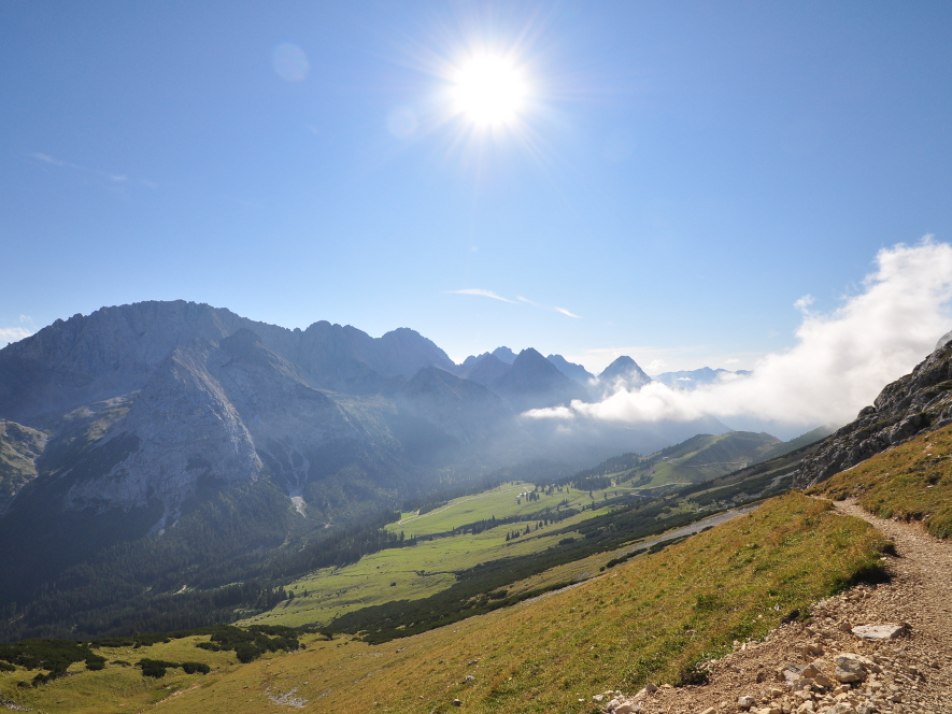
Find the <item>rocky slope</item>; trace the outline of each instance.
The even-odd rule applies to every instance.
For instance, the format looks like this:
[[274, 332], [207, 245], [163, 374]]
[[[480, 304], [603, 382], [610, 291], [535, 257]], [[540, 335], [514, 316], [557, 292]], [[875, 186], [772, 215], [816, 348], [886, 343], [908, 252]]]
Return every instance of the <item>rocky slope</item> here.
[[885, 387], [871, 406], [864, 408], [854, 421], [840, 429], [824, 441], [816, 451], [800, 467], [794, 483], [801, 488], [817, 483], [891, 446], [902, 442], [921, 432], [952, 423], [952, 341], [947, 334], [934, 351], [909, 374]]
[[952, 710], [952, 610], [948, 600], [948, 584], [952, 578], [952, 543], [928, 536], [919, 526], [874, 518], [851, 503], [838, 504], [843, 513], [866, 519], [892, 539], [899, 557], [889, 559], [890, 582], [874, 585], [861, 585], [813, 605], [808, 619], [782, 626], [760, 641], [736, 643], [734, 653], [707, 664], [708, 685], [682, 688], [650, 687], [630, 697], [613, 691], [593, 695], [604, 711], [616, 714], [714, 714], [749, 711], [755, 714], [881, 714], [894, 713], [949, 714]]

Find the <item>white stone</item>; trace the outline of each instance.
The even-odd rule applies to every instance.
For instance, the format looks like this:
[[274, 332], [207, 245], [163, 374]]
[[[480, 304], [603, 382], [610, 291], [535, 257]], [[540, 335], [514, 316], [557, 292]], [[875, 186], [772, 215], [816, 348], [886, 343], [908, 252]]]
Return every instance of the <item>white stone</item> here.
[[903, 625], [893, 624], [882, 624], [878, 625], [862, 625], [851, 628], [852, 634], [860, 638], [868, 640], [883, 640], [894, 639], [907, 633], [907, 627]]

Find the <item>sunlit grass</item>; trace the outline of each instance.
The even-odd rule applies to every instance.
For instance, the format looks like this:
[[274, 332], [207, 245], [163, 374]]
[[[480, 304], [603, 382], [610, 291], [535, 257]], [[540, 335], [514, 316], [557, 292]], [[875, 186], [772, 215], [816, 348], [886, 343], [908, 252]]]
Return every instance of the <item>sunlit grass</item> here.
[[[245, 620], [244, 624], [259, 623], [293, 626], [323, 625], [348, 612], [392, 601], [424, 599], [450, 587], [457, 581], [454, 573], [494, 560], [538, 553], [557, 545], [558, 540], [578, 535], [567, 529], [586, 520], [608, 513], [611, 508], [603, 506], [605, 498], [630, 492], [630, 488], [619, 487], [589, 492], [566, 486], [555, 489], [549, 494], [539, 490], [538, 500], [530, 500], [524, 495], [535, 488], [532, 484], [521, 482], [505, 484], [478, 494], [458, 498], [425, 514], [407, 513], [396, 523], [388, 524], [387, 529], [395, 533], [403, 532], [406, 538], [449, 533], [455, 528], [492, 518], [525, 518], [493, 527], [476, 534], [464, 533], [420, 541], [416, 545], [386, 549], [363, 557], [357, 563], [339, 568], [323, 568], [293, 582], [286, 589], [295, 596], [270, 610]], [[571, 508], [580, 512], [539, 528], [537, 514], [547, 509], [562, 513]], [[506, 533], [523, 530], [528, 526], [533, 531], [508, 541]]]
[[[177, 639], [144, 647], [98, 647], [93, 650], [106, 659], [105, 670], [87, 671], [84, 663], [74, 663], [69, 670], [69, 675], [38, 687], [21, 686], [20, 682], [29, 683], [37, 672], [18, 668], [16, 672], [0, 674], [0, 699], [23, 703], [34, 710], [51, 713], [100, 714], [107, 712], [139, 712], [146, 707], [192, 687], [207, 686], [215, 677], [240, 667], [233, 652], [212, 652], [196, 647], [197, 642], [210, 640], [207, 635]], [[208, 664], [214, 672], [210, 675], [186, 674], [180, 669], [169, 669], [165, 677], [158, 679], [144, 677], [136, 664], [142, 658], [159, 659], [176, 662], [190, 661]]]
[[796, 494], [773, 500], [756, 511], [655, 554], [632, 560], [579, 587], [412, 637], [373, 646], [344, 638], [312, 645], [305, 651], [246, 666], [224, 676], [208, 689], [192, 690], [162, 705], [167, 712], [256, 711], [267, 703], [264, 691], [295, 692], [321, 711], [450, 712], [456, 696], [470, 712], [590, 712], [592, 694], [611, 688], [635, 689], [648, 680], [675, 682], [701, 658], [726, 651], [733, 640], [760, 636], [794, 611], [807, 612], [810, 603], [846, 585], [858, 573], [878, 565], [883, 539], [863, 521], [834, 515], [829, 504]]
[[406, 537], [446, 533], [465, 525], [494, 517], [498, 519], [531, 515], [547, 509], [558, 510], [561, 503], [566, 502], [563, 507], [576, 509], [602, 503], [607, 495], [609, 499], [635, 490], [627, 486], [620, 486], [589, 492], [566, 486], [555, 489], [549, 494], [542, 490], [538, 492], [538, 500], [531, 500], [521, 495], [533, 491], [535, 485], [525, 482], [505, 484], [480, 493], [455, 499], [426, 513], [407, 512], [402, 514], [400, 520], [386, 526], [387, 530], [394, 533], [403, 532]]
[[906, 520], [921, 520], [929, 532], [940, 538], [952, 538], [952, 425], [923, 435], [881, 453], [854, 467], [842, 472], [813, 488], [812, 491], [838, 500], [855, 496], [862, 507], [883, 518], [897, 517]]

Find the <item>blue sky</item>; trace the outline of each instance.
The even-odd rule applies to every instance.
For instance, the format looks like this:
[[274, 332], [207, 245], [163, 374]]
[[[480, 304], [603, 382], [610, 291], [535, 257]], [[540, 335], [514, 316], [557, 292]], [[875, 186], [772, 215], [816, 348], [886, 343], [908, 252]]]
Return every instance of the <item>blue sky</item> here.
[[[139, 300], [184, 298], [230, 308], [241, 315], [298, 328], [320, 319], [349, 323], [376, 335], [402, 325], [419, 330], [457, 358], [505, 344], [567, 354], [597, 369], [622, 350], [656, 370], [714, 363], [751, 367], [760, 355], [791, 348], [804, 318], [793, 302], [811, 294], [814, 314], [832, 313], [862, 289], [880, 250], [932, 234], [940, 244], [952, 240], [952, 5], [946, 2], [599, 2], [587, 3], [285, 2], [11, 2], [0, 4], [0, 335], [10, 339], [72, 314]], [[523, 69], [532, 91], [519, 123], [482, 133], [446, 112], [447, 69], [479, 46], [511, 54]]]

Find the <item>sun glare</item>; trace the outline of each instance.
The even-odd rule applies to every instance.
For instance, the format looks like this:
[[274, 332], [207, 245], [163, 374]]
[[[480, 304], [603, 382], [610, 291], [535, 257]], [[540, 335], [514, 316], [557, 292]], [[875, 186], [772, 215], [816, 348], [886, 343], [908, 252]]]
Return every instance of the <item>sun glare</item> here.
[[451, 90], [454, 112], [468, 121], [478, 129], [486, 129], [510, 127], [517, 122], [525, 109], [529, 95], [529, 88], [523, 72], [514, 62], [501, 55], [483, 54], [472, 57], [458, 67], [453, 76]]

